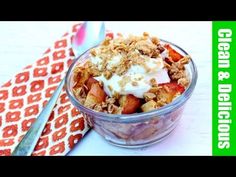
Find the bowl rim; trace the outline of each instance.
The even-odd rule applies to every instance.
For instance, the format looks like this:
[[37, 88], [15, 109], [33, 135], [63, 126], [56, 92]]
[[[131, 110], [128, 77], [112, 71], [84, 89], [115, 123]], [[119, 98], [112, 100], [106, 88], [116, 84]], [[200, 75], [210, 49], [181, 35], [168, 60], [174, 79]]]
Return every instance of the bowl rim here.
[[[70, 73], [72, 73], [72, 70], [77, 63], [78, 60], [82, 57], [89, 51], [93, 48], [90, 48], [74, 60], [72, 64], [70, 66], [66, 74], [65, 83], [66, 92], [69, 98], [72, 103], [81, 113], [92, 114], [95, 119], [99, 119], [104, 121], [117, 122], [123, 123], [126, 122], [138, 122], [147, 120], [154, 117], [155, 116], [160, 116], [160, 118], [163, 118], [162, 114], [163, 115], [172, 112], [182, 106], [190, 97], [196, 85], [198, 76], [198, 73], [196, 65], [193, 60], [191, 56], [190, 55], [190, 60], [189, 64], [191, 68], [192, 74], [192, 76], [190, 84], [186, 90], [172, 102], [164, 106], [157, 109], [151, 111], [138, 113], [128, 114], [112, 114], [100, 112], [93, 110], [82, 105], [74, 96], [72, 92], [69, 88]], [[160, 39], [160, 41], [169, 44], [173, 46], [179, 50], [186, 55], [189, 55], [186, 51], [177, 45], [173, 43], [166, 40]]]

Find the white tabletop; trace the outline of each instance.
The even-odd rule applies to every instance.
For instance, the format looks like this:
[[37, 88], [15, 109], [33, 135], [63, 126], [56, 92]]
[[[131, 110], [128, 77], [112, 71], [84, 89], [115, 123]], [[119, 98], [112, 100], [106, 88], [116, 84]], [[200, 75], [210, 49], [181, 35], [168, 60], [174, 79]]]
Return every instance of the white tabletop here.
[[[83, 138], [68, 155], [212, 155], [211, 144], [212, 144], [211, 97], [211, 79], [211, 22], [107, 22], [106, 27], [115, 32], [142, 34], [143, 30], [149, 33], [177, 44], [187, 51], [192, 57], [196, 63], [199, 75], [197, 84], [193, 94], [186, 106], [181, 120], [179, 124], [172, 134], [165, 140], [148, 148], [138, 149], [131, 149], [119, 148], [109, 144], [96, 133], [92, 130]], [[47, 48], [76, 22], [0, 22], [0, 85], [7, 81], [24, 67], [28, 64], [32, 63], [41, 56], [41, 55]]]

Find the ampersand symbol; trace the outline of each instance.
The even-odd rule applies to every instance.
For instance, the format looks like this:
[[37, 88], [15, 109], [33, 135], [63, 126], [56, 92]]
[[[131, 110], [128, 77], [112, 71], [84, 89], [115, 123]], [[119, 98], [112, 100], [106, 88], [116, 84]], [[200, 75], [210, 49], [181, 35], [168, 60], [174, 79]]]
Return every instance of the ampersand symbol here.
[[222, 72], [222, 71], [218, 73], [218, 80], [223, 81], [221, 80], [228, 79], [230, 76], [231, 75], [227, 72]]

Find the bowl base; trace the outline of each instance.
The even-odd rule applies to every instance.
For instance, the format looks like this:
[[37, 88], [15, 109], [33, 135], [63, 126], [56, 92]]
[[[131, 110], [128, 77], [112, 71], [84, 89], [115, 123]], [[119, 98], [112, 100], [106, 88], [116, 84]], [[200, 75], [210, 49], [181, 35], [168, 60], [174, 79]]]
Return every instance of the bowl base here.
[[106, 139], [105, 140], [110, 144], [118, 147], [132, 149], [137, 149], [149, 147], [161, 142], [162, 141], [169, 137], [172, 133], [178, 124], [178, 123], [176, 124], [170, 128], [168, 133], [165, 132], [165, 136], [160, 137], [154, 140], [141, 144], [120, 144], [116, 142]]

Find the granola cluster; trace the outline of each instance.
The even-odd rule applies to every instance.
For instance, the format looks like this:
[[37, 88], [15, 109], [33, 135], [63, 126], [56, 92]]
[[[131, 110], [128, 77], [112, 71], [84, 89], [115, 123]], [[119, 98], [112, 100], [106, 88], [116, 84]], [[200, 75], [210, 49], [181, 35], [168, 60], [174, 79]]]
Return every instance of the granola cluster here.
[[[189, 79], [184, 65], [189, 64], [190, 56], [183, 56], [176, 51], [168, 44], [162, 44], [158, 38], [154, 37], [150, 37], [148, 33], [143, 33], [143, 36], [136, 36], [130, 35], [129, 37], [125, 38], [121, 35], [115, 39], [107, 37], [100, 46], [91, 50], [90, 53], [92, 57], [96, 57], [100, 59], [100, 65], [94, 63], [89, 60], [82, 66], [77, 66], [74, 70], [74, 79], [73, 77], [74, 84], [73, 91], [75, 96], [81, 104], [96, 111], [114, 114], [129, 114], [139, 112], [147, 112], [161, 107], [172, 102], [177, 97], [183, 93], [189, 84]], [[167, 70], [171, 83], [158, 84], [154, 78], [150, 80], [151, 85], [151, 89], [143, 94], [143, 100], [132, 95], [121, 95], [120, 93], [116, 93], [111, 97], [107, 96], [103, 88], [103, 83], [93, 78], [103, 75], [108, 80], [115, 74], [121, 76], [125, 76], [123, 80], [118, 83], [123, 88], [130, 80], [129, 76], [126, 77], [126, 73], [132, 65], [141, 65], [145, 69], [147, 73], [152, 69], [146, 65], [147, 58], [159, 58], [164, 51], [167, 52], [167, 56], [163, 58], [164, 66]], [[115, 57], [120, 56], [120, 61], [112, 66], [111, 62], [111, 58]], [[133, 87], [138, 85], [138, 80], [132, 82]], [[114, 89], [110, 85], [109, 90]]]
[[[146, 57], [156, 58], [159, 54], [165, 50], [160, 43], [159, 39], [155, 37], [150, 37], [147, 32], [142, 35], [144, 36], [135, 36], [131, 35], [127, 38], [124, 38], [121, 34], [118, 38], [114, 39], [107, 37], [103, 43], [97, 48], [91, 50], [91, 54], [92, 56], [101, 58], [102, 62], [102, 67], [100, 68], [96, 65], [89, 62], [88, 63], [90, 71], [93, 76], [97, 76], [103, 74], [108, 79], [115, 73], [118, 75], [124, 75], [128, 70], [131, 66], [135, 64], [144, 66], [147, 71], [151, 69], [146, 65]], [[111, 66], [107, 67], [112, 57], [121, 56], [121, 61], [116, 65]]]

